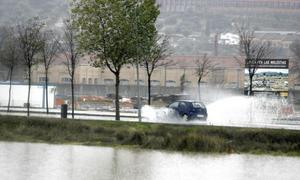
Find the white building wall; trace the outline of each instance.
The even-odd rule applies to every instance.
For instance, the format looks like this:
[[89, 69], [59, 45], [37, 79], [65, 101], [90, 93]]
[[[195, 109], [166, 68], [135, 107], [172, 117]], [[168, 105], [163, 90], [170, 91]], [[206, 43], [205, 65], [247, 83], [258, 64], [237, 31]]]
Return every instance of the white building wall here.
[[[13, 84], [12, 87], [11, 101], [10, 105], [16, 107], [24, 107], [24, 104], [27, 103], [28, 87], [27, 85], [17, 85]], [[45, 91], [44, 86], [33, 85], [31, 86], [30, 101], [31, 107], [36, 107], [40, 108], [45, 107], [46, 99]], [[9, 85], [7, 84], [1, 84], [0, 87], [0, 106], [7, 106], [9, 95]], [[54, 101], [55, 96], [56, 88], [55, 86], [49, 86], [48, 89], [48, 102], [49, 108], [54, 108], [55, 100]]]

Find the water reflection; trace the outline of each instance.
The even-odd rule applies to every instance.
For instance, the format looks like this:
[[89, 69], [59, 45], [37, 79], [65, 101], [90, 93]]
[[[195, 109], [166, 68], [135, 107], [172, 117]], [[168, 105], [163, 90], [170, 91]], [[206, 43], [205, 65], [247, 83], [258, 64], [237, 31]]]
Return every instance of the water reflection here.
[[47, 179], [45, 180], [61, 179], [65, 180], [100, 179], [108, 180], [115, 179], [145, 180], [156, 179], [221, 179], [270, 179], [274, 180], [279, 179], [299, 179], [298, 171], [300, 167], [300, 158], [294, 157], [281, 157], [265, 156], [243, 155], [219, 155], [197, 154], [187, 154], [171, 152], [137, 150], [133, 150], [103, 147], [66, 146], [38, 144], [14, 143], [8, 143], [2, 142], [0, 145], [0, 169], [1, 179], [20, 180], [26, 180]]

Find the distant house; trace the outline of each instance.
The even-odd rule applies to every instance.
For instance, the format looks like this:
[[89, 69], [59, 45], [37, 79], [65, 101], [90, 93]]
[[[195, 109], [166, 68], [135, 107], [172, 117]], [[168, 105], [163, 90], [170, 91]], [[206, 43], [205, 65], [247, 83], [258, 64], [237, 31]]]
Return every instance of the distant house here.
[[220, 36], [218, 43], [222, 45], [239, 45], [239, 40], [240, 42], [239, 36], [237, 34], [229, 33], [221, 33]]

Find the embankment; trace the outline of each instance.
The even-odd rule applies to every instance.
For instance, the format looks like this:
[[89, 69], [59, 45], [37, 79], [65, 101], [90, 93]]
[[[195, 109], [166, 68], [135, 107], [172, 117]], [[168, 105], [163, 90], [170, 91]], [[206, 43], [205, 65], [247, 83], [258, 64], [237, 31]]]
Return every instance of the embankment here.
[[0, 116], [0, 141], [36, 142], [60, 144], [75, 144], [99, 146], [122, 146], [139, 148], [183, 151], [198, 152], [221, 153], [247, 153], [264, 154], [300, 156], [300, 131], [287, 130], [264, 129], [203, 126], [172, 125], [166, 124], [141, 123], [131, 122], [72, 120], [49, 119], [41, 118], [32, 118], [8, 116]]

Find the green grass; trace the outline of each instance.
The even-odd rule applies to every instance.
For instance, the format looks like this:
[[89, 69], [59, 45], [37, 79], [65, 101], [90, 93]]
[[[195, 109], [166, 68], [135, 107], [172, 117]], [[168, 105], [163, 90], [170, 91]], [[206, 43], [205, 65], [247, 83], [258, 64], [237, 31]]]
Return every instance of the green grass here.
[[122, 146], [152, 149], [198, 152], [221, 153], [249, 153], [262, 154], [289, 155], [300, 156], [300, 131], [267, 129], [243, 128], [205, 126], [168, 125], [164, 124], [107, 121], [65, 120], [56, 119], [34, 118], [7, 116], [0, 116], [0, 141], [37, 142], [60, 144], [76, 144], [102, 146]]

